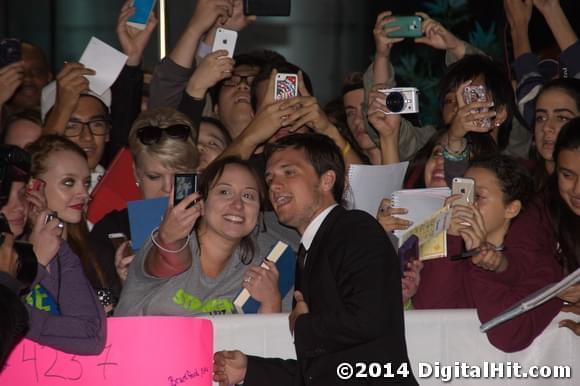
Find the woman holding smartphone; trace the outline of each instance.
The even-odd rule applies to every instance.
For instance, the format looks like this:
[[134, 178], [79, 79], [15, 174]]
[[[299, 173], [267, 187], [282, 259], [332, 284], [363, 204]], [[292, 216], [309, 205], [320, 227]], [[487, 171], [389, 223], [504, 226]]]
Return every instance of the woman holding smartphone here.
[[[506, 155], [474, 160], [464, 176], [475, 180], [475, 201], [473, 205], [454, 205], [451, 225], [448, 231], [448, 257], [425, 262], [421, 275], [421, 283], [412, 301], [416, 309], [475, 308], [481, 321], [486, 322], [529, 295], [549, 284], [561, 279], [562, 273], [556, 259], [556, 242], [544, 212], [540, 210], [536, 202], [530, 200], [533, 192], [531, 175], [515, 160]], [[488, 338], [493, 345], [506, 352], [519, 351], [528, 346], [544, 329], [561, 309], [561, 301], [554, 299], [539, 307], [493, 328], [487, 332]], [[473, 256], [462, 255], [466, 250]], [[458, 198], [454, 195], [448, 202]]]
[[[196, 143], [198, 132], [186, 116], [171, 108], [156, 108], [142, 113], [134, 123], [129, 135], [129, 144], [133, 160], [133, 174], [136, 184], [142, 195], [143, 199], [148, 199], [171, 196], [175, 173], [193, 173], [197, 168], [199, 158]], [[89, 236], [97, 254], [114, 278], [113, 286], [114, 296], [119, 297], [123, 285], [127, 278], [129, 266], [134, 258], [130, 245], [127, 239], [131, 239], [128, 214], [128, 209], [111, 211], [95, 224]], [[126, 240], [119, 246], [117, 240]]]
[[[22, 178], [12, 182], [8, 201], [1, 209], [15, 238], [25, 236], [32, 245], [38, 260], [38, 269], [32, 292], [26, 297], [25, 302], [29, 317], [29, 328], [26, 337], [39, 343], [70, 353], [92, 355], [100, 353], [105, 345], [106, 337], [105, 313], [91, 285], [85, 276], [81, 260], [70, 244], [69, 223], [80, 222], [82, 217], [76, 205], [87, 198], [85, 179], [90, 177], [85, 153], [70, 141], [48, 136], [30, 145], [32, 150], [37, 149], [32, 158], [33, 171], [38, 172], [35, 178], [54, 176], [55, 180], [48, 181], [44, 190], [26, 193], [26, 181]], [[18, 158], [27, 160], [18, 165], [21, 172], [26, 173], [27, 179], [31, 161], [23, 150], [14, 147], [11, 151], [15, 154], [21, 152]], [[46, 161], [47, 170], [38, 168], [41, 160]], [[67, 172], [59, 177], [51, 174], [58, 170]], [[32, 226], [30, 232], [26, 232], [27, 218]], [[49, 215], [53, 210], [58, 210], [59, 217]], [[66, 144], [61, 147], [56, 145], [61, 143], [61, 139]]]
[[176, 205], [170, 204], [160, 226], [154, 230], [129, 269], [129, 276], [124, 288], [115, 315], [187, 315], [224, 314], [234, 312], [234, 299], [243, 288], [247, 289], [252, 297], [261, 302], [260, 313], [281, 312], [282, 306], [278, 286], [278, 272], [275, 264], [265, 261], [266, 268], [259, 266], [276, 240], [259, 231], [259, 216], [265, 193], [260, 178], [248, 162], [235, 157], [225, 157], [210, 164], [200, 177], [200, 192], [191, 194]]

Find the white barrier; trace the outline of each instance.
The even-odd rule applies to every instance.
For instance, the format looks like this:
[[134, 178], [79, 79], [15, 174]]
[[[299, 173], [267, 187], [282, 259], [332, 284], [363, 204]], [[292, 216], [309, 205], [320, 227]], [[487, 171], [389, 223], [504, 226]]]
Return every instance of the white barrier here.
[[[559, 320], [571, 318], [572, 314], [560, 313], [542, 334], [526, 350], [509, 354], [502, 352], [491, 345], [484, 334], [479, 332], [479, 322], [475, 310], [416, 310], [405, 312], [406, 332], [408, 351], [414, 374], [421, 385], [440, 385], [450, 369], [442, 366], [454, 366], [455, 362], [464, 363], [471, 366], [481, 366], [483, 372], [484, 362], [504, 365], [504, 379], [452, 379], [450, 384], [459, 385], [481, 384], [532, 385], [544, 386], [555, 385], [580, 385], [580, 337], [575, 336], [571, 331], [557, 326]], [[275, 315], [240, 315], [212, 317], [215, 337], [214, 346], [216, 351], [226, 349], [237, 349], [250, 354], [268, 357], [295, 358], [295, 352], [288, 326], [287, 314]], [[538, 379], [523, 379], [507, 378], [507, 371], [512, 370], [515, 362], [522, 366], [521, 372], [529, 370], [531, 366], [570, 366], [571, 379], [542, 378]], [[419, 377], [427, 374], [429, 369], [434, 373], [429, 377]], [[437, 361], [440, 374], [438, 378], [434, 376], [437, 370]], [[548, 369], [537, 369], [541, 372]]]

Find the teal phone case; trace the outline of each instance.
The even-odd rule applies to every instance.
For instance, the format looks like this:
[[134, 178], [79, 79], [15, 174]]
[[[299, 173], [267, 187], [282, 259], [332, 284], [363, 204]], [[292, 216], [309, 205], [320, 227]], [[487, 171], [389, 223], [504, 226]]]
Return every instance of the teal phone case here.
[[401, 29], [388, 33], [388, 37], [419, 37], [423, 35], [422, 30], [422, 19], [418, 16], [394, 16], [395, 20], [389, 23], [384, 25], [385, 29], [399, 26]]

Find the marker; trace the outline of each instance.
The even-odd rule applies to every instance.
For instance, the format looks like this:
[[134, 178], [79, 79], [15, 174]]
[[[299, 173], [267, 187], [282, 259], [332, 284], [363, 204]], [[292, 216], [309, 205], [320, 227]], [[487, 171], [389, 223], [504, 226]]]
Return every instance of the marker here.
[[[482, 249], [478, 248], [477, 248], [472, 250], [464, 252], [458, 255], [450, 256], [450, 260], [456, 261], [454, 260], [460, 260], [474, 256], [480, 253]], [[506, 247], [502, 246], [498, 246], [492, 249], [497, 252], [504, 251]]]

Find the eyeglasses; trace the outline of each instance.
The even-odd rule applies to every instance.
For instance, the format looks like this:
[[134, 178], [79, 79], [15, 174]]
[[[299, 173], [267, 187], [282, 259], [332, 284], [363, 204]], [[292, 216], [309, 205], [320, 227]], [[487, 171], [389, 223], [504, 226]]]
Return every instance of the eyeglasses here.
[[73, 137], [80, 136], [85, 126], [89, 129], [90, 133], [95, 136], [103, 136], [109, 133], [110, 127], [110, 121], [106, 119], [96, 119], [88, 121], [69, 121], [65, 127], [64, 136], [67, 137]]
[[242, 81], [242, 80], [249, 86], [251, 86], [256, 77], [255, 75], [247, 75], [245, 76], [233, 74], [232, 77], [228, 78], [223, 81], [223, 86], [230, 87], [234, 87], [239, 85]]
[[184, 124], [177, 124], [163, 128], [156, 126], [149, 126], [143, 127], [138, 129], [136, 134], [139, 140], [145, 145], [151, 145], [159, 142], [163, 134], [171, 138], [178, 139], [186, 142], [191, 135], [191, 128]]

